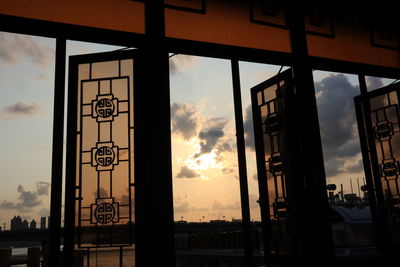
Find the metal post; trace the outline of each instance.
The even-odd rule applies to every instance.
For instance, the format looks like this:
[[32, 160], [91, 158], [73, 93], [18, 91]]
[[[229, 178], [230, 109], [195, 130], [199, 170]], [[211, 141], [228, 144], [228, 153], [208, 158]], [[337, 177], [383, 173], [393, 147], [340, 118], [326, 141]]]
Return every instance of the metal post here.
[[39, 267], [40, 265], [40, 249], [37, 247], [31, 247], [29, 248], [28, 249], [28, 253], [27, 266], [30, 267]]
[[9, 267], [9, 263], [11, 259], [12, 251], [10, 248], [0, 248], [0, 267]]
[[243, 124], [243, 117], [241, 95], [240, 78], [239, 67], [239, 63], [237, 59], [232, 59], [231, 61], [232, 75], [233, 91], [235, 115], [236, 136], [237, 144], [237, 150], [239, 173], [240, 190], [241, 200], [242, 219], [244, 242], [244, 250], [245, 254], [246, 266], [254, 266], [253, 259], [252, 240], [250, 217], [249, 196], [248, 192], [247, 171], [245, 149], [245, 144]]
[[[77, 108], [68, 108], [67, 129], [67, 143], [66, 152], [67, 166], [65, 172], [66, 173], [65, 180], [65, 208], [64, 217], [65, 215], [64, 224], [64, 237], [69, 237], [64, 239], [63, 256], [63, 260], [62, 262], [65, 267], [73, 266], [74, 262], [74, 251], [75, 225], [75, 191], [76, 163], [75, 156], [76, 158], [77, 124]], [[78, 70], [76, 66], [72, 68], [76, 63], [71, 60], [69, 62], [69, 74], [68, 82], [70, 87], [78, 82]], [[72, 90], [68, 90], [68, 103], [70, 107], [77, 107], [77, 102], [76, 93]]]
[[[261, 243], [264, 256], [265, 263], [268, 263], [267, 259], [271, 252], [271, 242], [268, 241], [271, 235], [270, 206], [267, 192], [268, 190], [268, 186], [267, 179], [262, 179], [263, 176], [259, 174], [265, 174], [266, 172], [265, 160], [264, 157], [256, 157], [258, 178], [259, 200], [258, 200], [260, 207], [261, 218], [262, 224], [262, 239]], [[251, 94], [252, 112], [253, 117], [254, 133], [254, 138], [256, 154], [261, 155], [265, 155], [264, 146], [263, 142], [261, 116], [257, 106], [258, 101], [257, 96], [252, 90]]]
[[164, 9], [164, 0], [145, 1], [145, 22], [146, 42], [143, 51], [135, 93], [135, 150], [137, 154], [135, 158], [136, 214], [136, 267], [159, 266], [175, 266], [174, 228], [173, 217], [172, 176], [171, 151], [170, 106], [169, 71], [169, 58], [165, 40]]
[[344, 191], [343, 187], [343, 184], [341, 184], [341, 201], [344, 202], [344, 194], [343, 189]]
[[[363, 117], [365, 121], [364, 125], [365, 125], [366, 140], [364, 140], [365, 144], [368, 144], [371, 168], [372, 169], [371, 178], [367, 177], [368, 192], [370, 196], [370, 201], [372, 215], [374, 216], [375, 231], [377, 244], [378, 248], [383, 252], [390, 254], [391, 240], [386, 218], [386, 212], [384, 198], [380, 176], [380, 171], [374, 137], [370, 112], [371, 108], [369, 102], [365, 76], [360, 74], [358, 76], [360, 88], [361, 96], [362, 112], [360, 109], [358, 117], [364, 112], [362, 117]], [[375, 193], [376, 199], [376, 205], [373, 198]], [[367, 164], [365, 169], [370, 168]]]
[[43, 257], [49, 260], [49, 266], [58, 266], [60, 262], [61, 223], [61, 217], [62, 209], [61, 205], [62, 197], [63, 158], [63, 153], [64, 119], [65, 86], [66, 45], [66, 39], [61, 37], [56, 39], [55, 75], [54, 95], [53, 128], [52, 162], [51, 193], [50, 209], [49, 232], [50, 237], [48, 253], [49, 253], [48, 257]]
[[[362, 155], [364, 171], [365, 175], [364, 180], [364, 184], [366, 184], [368, 189], [368, 204], [370, 207], [372, 218], [378, 218], [378, 214], [375, 191], [373, 183], [373, 176], [370, 165], [370, 156], [366, 134], [365, 123], [363, 117], [363, 111], [361, 99], [356, 97], [354, 100], [358, 129]], [[376, 244], [379, 249], [380, 247], [381, 224], [379, 219], [373, 219], [373, 226]], [[363, 94], [363, 91], [360, 92]]]
[[353, 189], [352, 180], [350, 177], [350, 181], [351, 193], [353, 194], [354, 193]]
[[123, 267], [123, 249], [122, 245], [119, 249], [119, 253], [120, 251], [119, 256], [119, 267]]
[[289, 1], [288, 4], [287, 14], [293, 59], [294, 61], [293, 65], [294, 83], [296, 90], [297, 117], [302, 157], [302, 175], [298, 177], [304, 179], [306, 202], [303, 209], [305, 216], [307, 226], [305, 230], [306, 236], [305, 260], [310, 263], [321, 264], [318, 260], [322, 258], [326, 261], [331, 261], [334, 257], [334, 252], [333, 241], [330, 222], [328, 218], [329, 204], [327, 195], [325, 191], [326, 187], [326, 183], [321, 141], [318, 118], [317, 106], [316, 102], [312, 69], [309, 61], [306, 35], [304, 21], [304, 15], [302, 1]]

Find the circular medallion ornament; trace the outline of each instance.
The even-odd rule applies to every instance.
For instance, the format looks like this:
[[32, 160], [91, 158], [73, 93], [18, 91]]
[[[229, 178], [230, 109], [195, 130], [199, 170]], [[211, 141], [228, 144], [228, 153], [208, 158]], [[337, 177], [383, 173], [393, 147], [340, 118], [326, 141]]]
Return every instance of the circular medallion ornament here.
[[107, 98], [99, 99], [95, 107], [95, 110], [99, 117], [106, 118], [107, 118], [113, 115], [115, 108], [114, 104], [112, 100]]
[[112, 222], [114, 218], [116, 213], [114, 208], [112, 204], [108, 203], [102, 203], [98, 205], [97, 206], [94, 213], [95, 218], [97, 221], [98, 222], [102, 224], [106, 224]]
[[114, 160], [115, 156], [115, 154], [112, 148], [105, 146], [101, 146], [103, 147], [98, 148], [95, 154], [95, 159], [99, 166], [108, 166], [112, 164]]

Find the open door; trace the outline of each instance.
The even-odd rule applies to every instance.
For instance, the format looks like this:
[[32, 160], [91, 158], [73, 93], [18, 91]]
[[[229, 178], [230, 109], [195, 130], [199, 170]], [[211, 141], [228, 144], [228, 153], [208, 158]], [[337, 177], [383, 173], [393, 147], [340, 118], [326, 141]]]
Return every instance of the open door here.
[[116, 52], [71, 56], [69, 60], [69, 77], [68, 112], [66, 193], [65, 202], [64, 266], [95, 266], [99, 263], [109, 266], [134, 266], [135, 256], [135, 249], [134, 166], [134, 107], [133, 102], [135, 89], [135, 70], [137, 55], [137, 50], [126, 50]]
[[301, 255], [301, 232], [299, 228], [301, 224], [301, 205], [304, 204], [302, 193], [304, 189], [300, 170], [298, 165], [301, 161], [296, 158], [300, 156], [296, 125], [294, 93], [292, 69], [289, 69], [267, 80], [251, 89], [254, 130], [255, 138], [260, 204], [263, 228], [264, 250], [266, 263], [281, 262], [289, 258]]
[[355, 97], [355, 104], [364, 164], [366, 171], [366, 176], [369, 198], [375, 229], [375, 234], [380, 250], [385, 253], [395, 252], [399, 253], [400, 245], [400, 186], [399, 182], [400, 174], [400, 93], [400, 83], [395, 83], [388, 86], [369, 92], [365, 95]]

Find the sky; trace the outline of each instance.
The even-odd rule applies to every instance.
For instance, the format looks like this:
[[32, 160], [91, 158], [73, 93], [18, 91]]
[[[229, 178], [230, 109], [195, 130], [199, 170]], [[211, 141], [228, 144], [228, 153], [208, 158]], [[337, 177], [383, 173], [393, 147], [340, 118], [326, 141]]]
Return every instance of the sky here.
[[[174, 55], [170, 60], [171, 111], [173, 184], [175, 220], [204, 221], [219, 219], [241, 219], [238, 171], [231, 73], [229, 60], [181, 55]], [[54, 56], [55, 40], [52, 39], [0, 32], [0, 130], [1, 134], [0, 145], [0, 226], [5, 222], [8, 229], [12, 217], [17, 214], [29, 220], [49, 215], [53, 105], [54, 67]], [[318, 108], [325, 165], [328, 183], [344, 184], [345, 190], [349, 191], [348, 181], [350, 177], [363, 179], [363, 174], [358, 136], [354, 114], [353, 97], [359, 94], [357, 76], [351, 75], [314, 71], [315, 86]], [[250, 108], [250, 88], [277, 74], [281, 66], [240, 62], [240, 70], [243, 116], [245, 133], [247, 166], [251, 214], [252, 220], [260, 220], [259, 208], [257, 204], [258, 194], [251, 109]], [[68, 41], [67, 55], [89, 53], [115, 50], [119, 47]], [[367, 82], [370, 90], [380, 87], [391, 82], [391, 80], [370, 77]]]
[[[358, 82], [358, 77], [354, 75], [338, 73], [326, 73], [321, 71], [317, 71], [313, 73], [323, 78], [315, 82], [315, 87], [321, 137], [325, 166], [325, 171], [327, 178], [327, 183], [333, 183], [339, 188], [342, 183], [345, 193], [351, 193], [351, 182], [353, 185], [354, 194], [359, 192], [356, 188], [357, 183], [363, 186], [365, 177], [363, 167], [361, 151], [353, 98], [361, 93]], [[369, 91], [382, 87], [391, 83], [394, 80], [372, 77], [367, 77], [367, 87]]]
[[1, 134], [0, 145], [1, 149], [0, 158], [1, 177], [0, 182], [1, 193], [0, 198], [0, 223], [6, 222], [8, 228], [10, 223], [10, 217], [19, 214], [29, 217], [33, 216], [34, 211], [36, 221], [39, 216], [47, 216], [49, 211], [50, 167], [51, 156], [53, 93], [54, 59], [54, 50], [55, 44], [54, 40], [33, 37], [22, 35], [14, 35], [0, 32], [0, 130]]
[[[175, 55], [173, 59], [171, 71], [171, 93], [172, 135], [175, 220], [200, 221], [241, 219], [240, 198], [234, 114], [234, 110], [230, 61], [221, 59], [215, 59], [182, 55]], [[252, 130], [252, 121], [250, 107], [250, 88], [279, 72], [280, 66], [240, 62], [243, 115], [245, 134], [247, 161], [249, 192], [252, 219], [256, 220], [260, 219], [259, 209], [257, 204], [258, 194], [258, 186], [255, 176], [256, 168], [255, 164], [254, 141]]]
[[[39, 221], [41, 216], [50, 216], [49, 208], [51, 173], [51, 161], [54, 89], [55, 39], [0, 32], [0, 130], [1, 134], [0, 145], [1, 149], [0, 156], [0, 166], [1, 170], [0, 179], [0, 227], [6, 222], [6, 229], [10, 227], [10, 219], [17, 214], [29, 221], [33, 219]], [[67, 54], [70, 55], [114, 50], [118, 47], [69, 41], [67, 45]]]

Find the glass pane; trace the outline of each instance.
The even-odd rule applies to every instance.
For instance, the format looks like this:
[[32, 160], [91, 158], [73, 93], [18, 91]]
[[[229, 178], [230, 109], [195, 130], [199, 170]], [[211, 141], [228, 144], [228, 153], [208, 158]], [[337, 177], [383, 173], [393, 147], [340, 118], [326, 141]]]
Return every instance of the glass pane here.
[[353, 98], [360, 94], [357, 76], [348, 74], [314, 71], [314, 84], [315, 88], [325, 168], [328, 198], [330, 203], [330, 217], [336, 256], [340, 257], [373, 255], [377, 253], [367, 190], [358, 131], [354, 102]]
[[35, 264], [46, 259], [48, 248], [46, 243], [49, 225], [52, 154], [54, 84], [55, 40], [40, 37], [0, 32], [0, 130], [1, 134], [0, 145], [1, 149], [0, 154], [0, 248], [11, 248], [12, 260], [33, 253], [38, 253]]
[[381, 89], [382, 93], [381, 95], [370, 99], [371, 108], [372, 128], [374, 132], [375, 142], [380, 173], [380, 177], [376, 177], [381, 180], [383, 193], [387, 210], [387, 219], [390, 230], [392, 244], [398, 249], [400, 246], [400, 237], [399, 224], [400, 218], [398, 212], [400, 208], [400, 186], [399, 182], [400, 172], [400, 166], [399, 162], [400, 156], [400, 137], [399, 130], [400, 118], [398, 100], [398, 84], [394, 84], [393, 87]]
[[[292, 82], [291, 72], [286, 72], [279, 76], [279, 80], [266, 80], [251, 89], [252, 93], [257, 93], [262, 90], [264, 96], [262, 104], [257, 103], [256, 114], [253, 114], [253, 118], [258, 120], [259, 125], [254, 124], [255, 133], [262, 141], [263, 149], [256, 150], [258, 154], [257, 156], [264, 160], [264, 165], [258, 166], [262, 173], [257, 173], [259, 185], [260, 196], [260, 200], [265, 199], [265, 210], [261, 210], [261, 214], [266, 222], [265, 235], [268, 239], [265, 241], [266, 253], [273, 255], [295, 255], [299, 246], [296, 239], [297, 232], [295, 220], [296, 207], [294, 191], [288, 192], [287, 188], [288, 184], [294, 182], [297, 178], [293, 169], [287, 164], [293, 159], [290, 159], [290, 150], [288, 141], [291, 135], [287, 126], [293, 121], [291, 115], [288, 103], [290, 95], [285, 92], [291, 92], [293, 88], [288, 87]], [[280, 81], [285, 79], [285, 83]], [[291, 206], [291, 211], [287, 208]]]
[[173, 179], [175, 228], [177, 266], [182, 266], [186, 262], [191, 262], [192, 266], [214, 266], [214, 261], [225, 260], [228, 267], [234, 264], [243, 264], [244, 260], [241, 207], [237, 160], [234, 115], [230, 61], [225, 60], [190, 56], [186, 55], [175, 55], [170, 59], [171, 69], [170, 77], [171, 81], [171, 111]]
[[[76, 209], [75, 220], [76, 233], [75, 242], [75, 254], [80, 255], [86, 266], [134, 266], [135, 262], [134, 231], [134, 214], [133, 139], [134, 135], [133, 114], [133, 73], [134, 59], [103, 61], [99, 58], [93, 58], [92, 62], [78, 64], [77, 105], [78, 116], [77, 123], [77, 168], [76, 192], [77, 198], [75, 202]], [[116, 47], [109, 47], [93, 44], [71, 42], [69, 53], [74, 54], [79, 54], [79, 50], [86, 47], [92, 50], [111, 49], [115, 51]]]
[[[250, 89], [260, 83], [278, 74], [281, 66], [263, 64], [246, 62], [240, 62], [240, 74], [242, 102], [245, 137], [247, 170], [248, 174], [248, 181], [250, 205], [250, 212], [252, 224], [253, 238], [253, 255], [257, 266], [263, 266], [263, 250], [264, 246], [262, 238], [262, 230], [260, 208], [258, 201], [259, 199], [259, 191], [254, 140], [253, 117], [251, 103]], [[261, 117], [262, 121], [265, 121], [268, 112], [267, 105], [264, 104], [265, 96], [263, 100], [262, 94], [263, 90], [257, 93], [258, 98], [258, 105], [260, 105]], [[268, 140], [268, 136], [264, 135], [264, 149], [266, 153], [272, 149]], [[269, 102], [273, 97], [265, 99]], [[284, 67], [282, 71], [286, 70], [288, 67]], [[270, 111], [274, 112], [273, 107]], [[274, 106], [271, 104], [270, 108]], [[263, 130], [265, 131], [265, 126], [264, 126]]]
[[398, 80], [393, 79], [383, 78], [380, 77], [366, 76], [366, 81], [367, 89], [368, 91], [372, 91], [383, 87], [391, 84], [397, 81]]

